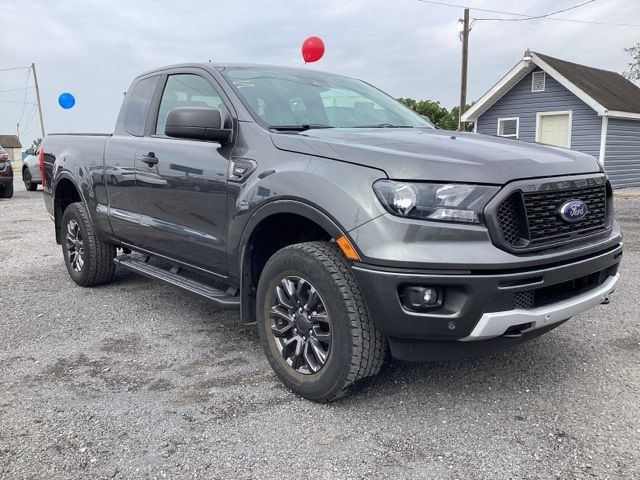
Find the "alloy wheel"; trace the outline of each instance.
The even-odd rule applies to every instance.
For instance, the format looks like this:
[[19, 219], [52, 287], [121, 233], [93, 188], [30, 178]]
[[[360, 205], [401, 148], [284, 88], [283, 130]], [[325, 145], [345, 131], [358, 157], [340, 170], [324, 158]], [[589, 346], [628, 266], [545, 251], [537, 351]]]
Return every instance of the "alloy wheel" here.
[[74, 271], [80, 272], [82, 270], [84, 263], [84, 244], [81, 230], [78, 223], [72, 219], [67, 223], [66, 245], [69, 258], [69, 262]]
[[286, 363], [299, 373], [310, 375], [319, 372], [324, 366], [329, 358], [332, 336], [330, 319], [320, 294], [312, 284], [303, 278], [295, 276], [288, 276], [280, 280], [276, 286], [270, 310], [271, 330], [277, 347]]

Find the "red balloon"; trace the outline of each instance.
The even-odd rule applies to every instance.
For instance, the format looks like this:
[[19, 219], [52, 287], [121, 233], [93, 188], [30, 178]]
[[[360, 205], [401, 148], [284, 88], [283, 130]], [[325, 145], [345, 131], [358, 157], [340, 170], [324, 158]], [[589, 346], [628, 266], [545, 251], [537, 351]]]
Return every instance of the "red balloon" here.
[[316, 36], [311, 36], [306, 38], [302, 44], [302, 48], [301, 49], [303, 58], [306, 63], [318, 61], [323, 55], [325, 51], [325, 47], [324, 43], [322, 39]]

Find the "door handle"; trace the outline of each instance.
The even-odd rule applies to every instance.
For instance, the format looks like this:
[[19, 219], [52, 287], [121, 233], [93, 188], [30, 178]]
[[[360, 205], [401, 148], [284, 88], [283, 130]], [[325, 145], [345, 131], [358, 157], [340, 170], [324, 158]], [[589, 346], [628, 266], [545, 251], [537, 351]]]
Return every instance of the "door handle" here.
[[159, 163], [158, 158], [156, 157], [154, 152], [149, 152], [149, 153], [140, 157], [140, 160], [144, 163], [145, 163], [150, 167]]

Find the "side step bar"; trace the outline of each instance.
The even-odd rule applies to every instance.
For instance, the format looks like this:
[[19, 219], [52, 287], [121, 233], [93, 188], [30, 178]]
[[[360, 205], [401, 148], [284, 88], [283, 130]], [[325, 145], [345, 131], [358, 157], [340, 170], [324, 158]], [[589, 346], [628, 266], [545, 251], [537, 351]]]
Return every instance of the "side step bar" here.
[[174, 266], [171, 270], [167, 270], [126, 254], [122, 254], [114, 259], [116, 265], [143, 275], [150, 278], [160, 280], [204, 297], [227, 309], [238, 309], [240, 306], [240, 297], [192, 279], [178, 273], [179, 269]]

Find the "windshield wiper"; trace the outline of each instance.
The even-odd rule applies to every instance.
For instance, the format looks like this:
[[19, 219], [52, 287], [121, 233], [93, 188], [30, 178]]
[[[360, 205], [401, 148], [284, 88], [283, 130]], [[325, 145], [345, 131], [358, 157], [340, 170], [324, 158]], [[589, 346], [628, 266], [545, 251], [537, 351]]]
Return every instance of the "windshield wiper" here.
[[413, 128], [413, 126], [411, 125], [397, 125], [386, 123], [381, 123], [373, 125], [368, 125], [352, 127], [353, 128]]
[[305, 131], [311, 129], [317, 129], [334, 128], [329, 125], [321, 124], [302, 124], [298, 125], [272, 125], [267, 128], [278, 131]]

